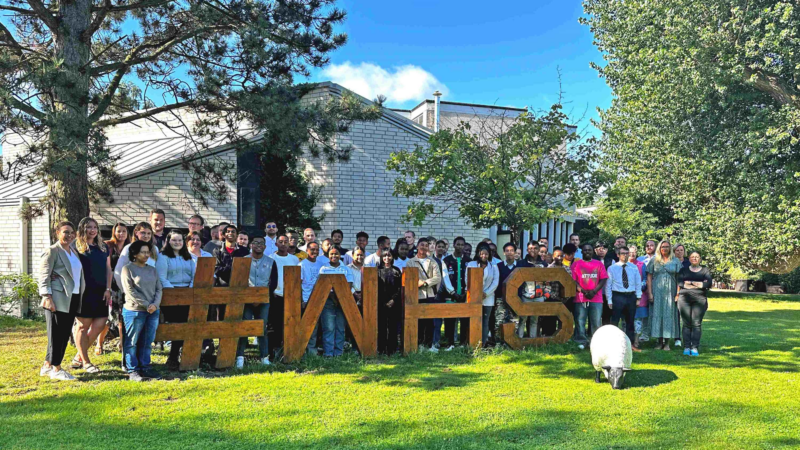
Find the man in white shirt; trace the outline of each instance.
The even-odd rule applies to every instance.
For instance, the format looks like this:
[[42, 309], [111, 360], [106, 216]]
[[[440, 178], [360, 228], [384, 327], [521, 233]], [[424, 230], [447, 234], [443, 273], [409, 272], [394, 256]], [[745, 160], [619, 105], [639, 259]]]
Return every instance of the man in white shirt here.
[[302, 246], [298, 247], [300, 251], [304, 251], [307, 253], [307, 245], [313, 242], [316, 242], [316, 235], [314, 229], [310, 228], [306, 228], [303, 232], [303, 239], [304, 243]]
[[572, 233], [569, 238], [570, 242], [570, 243], [574, 244], [577, 248], [577, 251], [576, 251], [573, 259], [578, 260], [582, 259], [582, 252], [580, 242], [580, 236], [576, 233]]
[[[320, 255], [320, 250], [318, 242], [310, 242], [307, 247], [308, 258], [300, 262], [301, 271], [302, 295], [302, 305], [301, 307], [304, 313], [309, 300], [317, 281], [322, 267], [328, 264], [328, 260]], [[318, 323], [312, 332], [311, 337], [307, 346], [307, 354], [312, 355], [316, 355], [316, 346], [318, 331]]]
[[[620, 260], [608, 268], [608, 280], [605, 286], [605, 292], [608, 303], [612, 310], [611, 324], [616, 326], [624, 316], [626, 325], [626, 333], [633, 345], [636, 336], [634, 323], [637, 304], [642, 295], [641, 288], [641, 277], [638, 267], [628, 261], [629, 249], [625, 246], [621, 246], [616, 250]], [[632, 347], [635, 352], [642, 351], [636, 347]]]
[[300, 260], [296, 256], [288, 254], [289, 242], [287, 236], [277, 236], [276, 243], [278, 250], [270, 256], [276, 263], [278, 280], [271, 302], [269, 318], [270, 325], [273, 335], [269, 339], [270, 355], [271, 353], [274, 357], [283, 346], [284, 300], [284, 267], [289, 266], [296, 266], [300, 264]]
[[[365, 258], [371, 254], [366, 251], [366, 247], [368, 244], [369, 235], [365, 231], [361, 231], [356, 234], [356, 246], [364, 251]], [[352, 249], [342, 256], [342, 263], [346, 266], [352, 263], [353, 259], [352, 255], [353, 251]]]
[[266, 246], [265, 250], [265, 254], [269, 256], [276, 252], [278, 249], [277, 245], [278, 229], [276, 223], [271, 221], [266, 224], [265, 229], [266, 236], [265, 239]]
[[391, 250], [391, 241], [389, 237], [385, 236], [380, 236], [377, 241], [377, 251], [369, 256], [365, 257], [364, 266], [369, 267], [377, 267], [380, 263], [380, 255], [383, 250]]

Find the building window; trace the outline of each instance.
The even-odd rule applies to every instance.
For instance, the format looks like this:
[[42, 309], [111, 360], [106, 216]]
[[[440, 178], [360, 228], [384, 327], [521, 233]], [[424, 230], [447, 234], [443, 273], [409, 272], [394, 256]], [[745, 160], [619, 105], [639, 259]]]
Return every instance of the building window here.
[[257, 215], [256, 213], [257, 203], [256, 188], [241, 188], [239, 194], [239, 226], [256, 226], [256, 219]]

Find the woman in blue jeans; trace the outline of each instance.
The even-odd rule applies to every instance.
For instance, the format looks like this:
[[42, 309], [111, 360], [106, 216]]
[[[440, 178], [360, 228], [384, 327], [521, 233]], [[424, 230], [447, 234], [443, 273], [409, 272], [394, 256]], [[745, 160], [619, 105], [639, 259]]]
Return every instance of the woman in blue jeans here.
[[[343, 353], [345, 337], [345, 317], [335, 291], [331, 291], [326, 302], [322, 312], [323, 348], [323, 356], [328, 357], [337, 356], [341, 356]], [[320, 275], [331, 274], [341, 274], [345, 276], [348, 284], [352, 291], [353, 277], [352, 272], [348, 267], [341, 263], [341, 255], [338, 249], [331, 247], [329, 251], [328, 256], [330, 263], [320, 269]]]
[[122, 286], [125, 294], [125, 302], [122, 313], [125, 327], [125, 337], [123, 351], [129, 377], [133, 381], [142, 381], [146, 379], [160, 379], [160, 375], [150, 368], [151, 356], [151, 347], [155, 337], [159, 319], [158, 309], [162, 298], [162, 286], [156, 269], [147, 264], [150, 254], [150, 243], [142, 241], [136, 241], [130, 245], [129, 254], [131, 261], [122, 268], [121, 277]]

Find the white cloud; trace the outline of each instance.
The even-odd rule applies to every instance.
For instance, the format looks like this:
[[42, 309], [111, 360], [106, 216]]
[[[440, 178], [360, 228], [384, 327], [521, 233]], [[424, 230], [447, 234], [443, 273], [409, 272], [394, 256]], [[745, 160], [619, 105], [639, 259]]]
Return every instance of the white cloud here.
[[348, 61], [338, 65], [334, 64], [324, 69], [322, 74], [324, 78], [341, 85], [371, 100], [380, 95], [386, 96], [389, 103], [403, 103], [409, 101], [420, 101], [426, 98], [432, 98], [432, 93], [437, 89], [446, 95], [447, 91], [446, 86], [430, 73], [420, 67], [412, 65], [406, 65], [393, 68], [391, 72], [377, 65], [370, 63], [362, 63], [354, 65]]

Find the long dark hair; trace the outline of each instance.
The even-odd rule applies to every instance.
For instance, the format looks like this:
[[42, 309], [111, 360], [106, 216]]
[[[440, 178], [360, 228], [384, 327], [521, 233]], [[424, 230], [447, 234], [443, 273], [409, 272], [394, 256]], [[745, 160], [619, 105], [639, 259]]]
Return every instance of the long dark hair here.
[[191, 255], [187, 247], [187, 240], [180, 231], [173, 230], [166, 236], [165, 243], [162, 249], [162, 254], [169, 258], [176, 258], [175, 252], [171, 245], [170, 246], [170, 241], [173, 236], [180, 236], [183, 241], [183, 245], [178, 253], [180, 257], [187, 261], [192, 259]]
[[[121, 222], [117, 222], [112, 229], [112, 238], [105, 242], [105, 244], [113, 248], [113, 251], [120, 252], [127, 245], [131, 243], [131, 233], [127, 231], [127, 225]], [[120, 247], [120, 244], [116, 238], [116, 232], [119, 227], [126, 228], [126, 238]], [[112, 248], [109, 248], [110, 253]]]
[[491, 249], [488, 244], [482, 242], [476, 247], [475, 260], [480, 266], [481, 261], [479, 257], [481, 251], [485, 250], [488, 254], [489, 256], [487, 260], [487, 265], [491, 265], [492, 263], [492, 254]]
[[[379, 259], [379, 263], [378, 267], [381, 269], [391, 268], [394, 267], [393, 263], [395, 258], [392, 252], [393, 251], [387, 250], [389, 249], [385, 249], [380, 252]], [[382, 259], [386, 256], [391, 256], [392, 258], [391, 264], [387, 267], [385, 267], [384, 259]]]

